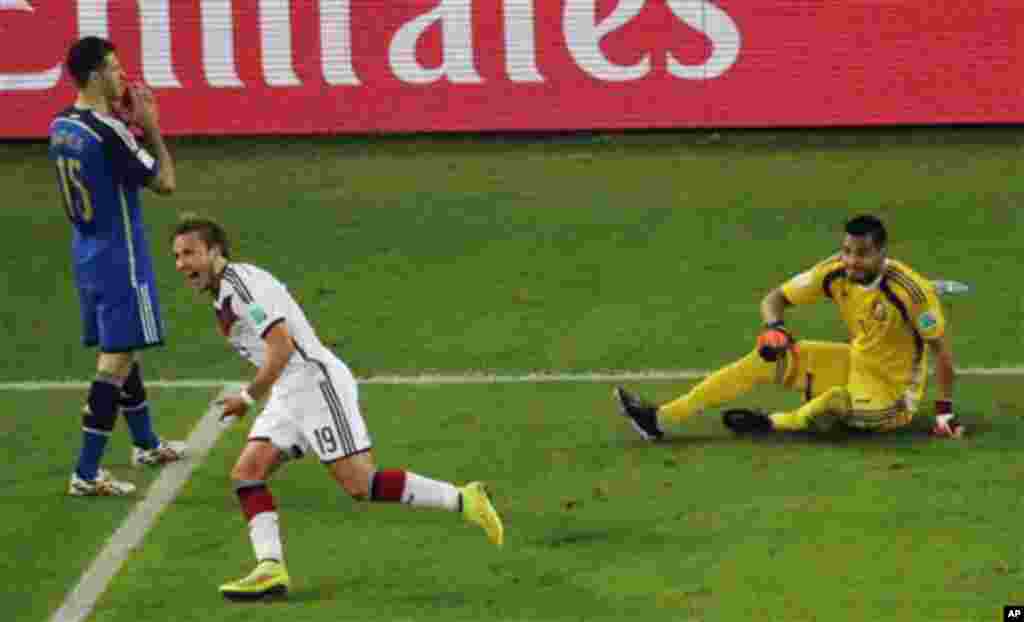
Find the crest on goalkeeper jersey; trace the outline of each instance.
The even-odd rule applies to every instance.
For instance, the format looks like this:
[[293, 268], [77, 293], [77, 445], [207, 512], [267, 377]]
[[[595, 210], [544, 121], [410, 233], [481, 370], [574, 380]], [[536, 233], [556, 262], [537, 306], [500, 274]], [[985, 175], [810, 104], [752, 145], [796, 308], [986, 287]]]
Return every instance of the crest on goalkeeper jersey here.
[[919, 328], [923, 331], [927, 331], [936, 326], [937, 320], [934, 314], [930, 311], [926, 311], [919, 316], [918, 321]]

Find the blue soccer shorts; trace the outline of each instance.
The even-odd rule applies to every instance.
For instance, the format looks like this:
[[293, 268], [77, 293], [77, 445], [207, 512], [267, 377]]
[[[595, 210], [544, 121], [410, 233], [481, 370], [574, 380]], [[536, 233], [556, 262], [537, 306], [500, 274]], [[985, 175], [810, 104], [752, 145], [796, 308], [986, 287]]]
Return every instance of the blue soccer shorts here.
[[132, 286], [117, 288], [94, 288], [79, 285], [78, 289], [83, 330], [82, 341], [86, 347], [98, 346], [103, 353], [129, 352], [163, 344], [164, 332], [155, 284], [151, 278]]

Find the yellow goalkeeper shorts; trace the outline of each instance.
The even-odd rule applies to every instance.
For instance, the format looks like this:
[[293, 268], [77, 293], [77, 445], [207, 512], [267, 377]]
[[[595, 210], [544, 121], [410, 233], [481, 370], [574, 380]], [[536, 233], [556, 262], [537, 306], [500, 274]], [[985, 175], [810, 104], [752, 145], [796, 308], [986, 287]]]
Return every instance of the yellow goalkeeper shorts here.
[[888, 382], [867, 370], [852, 367], [850, 346], [842, 343], [814, 341], [798, 341], [791, 357], [791, 362], [784, 382], [785, 386], [803, 392], [806, 402], [835, 387], [846, 387], [850, 397], [851, 411], [844, 413], [836, 413], [842, 424], [853, 428], [884, 431], [903, 427], [911, 421], [913, 414], [905, 397], [907, 387], [892, 382]]

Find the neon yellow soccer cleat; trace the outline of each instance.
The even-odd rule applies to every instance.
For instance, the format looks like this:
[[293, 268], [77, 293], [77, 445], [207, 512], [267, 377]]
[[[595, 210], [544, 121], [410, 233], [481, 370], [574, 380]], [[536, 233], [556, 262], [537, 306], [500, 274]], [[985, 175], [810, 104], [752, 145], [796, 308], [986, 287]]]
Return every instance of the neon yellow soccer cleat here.
[[462, 497], [462, 512], [465, 519], [481, 526], [485, 531], [489, 540], [497, 546], [501, 547], [503, 543], [503, 525], [500, 517], [494, 508], [484, 485], [479, 482], [471, 482], [459, 489]]
[[285, 596], [290, 588], [290, 578], [285, 567], [282, 563], [270, 559], [259, 563], [255, 569], [246, 577], [220, 586], [220, 591], [223, 596], [231, 600], [256, 600], [268, 597]]

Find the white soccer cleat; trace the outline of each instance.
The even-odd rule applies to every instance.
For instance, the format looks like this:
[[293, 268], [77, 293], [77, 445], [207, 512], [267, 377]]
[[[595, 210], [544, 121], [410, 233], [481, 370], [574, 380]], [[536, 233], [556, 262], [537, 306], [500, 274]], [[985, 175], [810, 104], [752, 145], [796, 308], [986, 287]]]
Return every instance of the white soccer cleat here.
[[182, 441], [161, 441], [157, 447], [149, 450], [145, 450], [138, 447], [132, 447], [131, 463], [133, 467], [152, 466], [160, 466], [165, 464], [182, 460], [185, 458], [187, 451], [187, 444]]
[[131, 494], [135, 492], [136, 486], [129, 482], [117, 480], [105, 469], [100, 469], [95, 479], [91, 480], [86, 480], [78, 476], [77, 472], [73, 471], [69, 483], [68, 494], [72, 496], [122, 496]]

